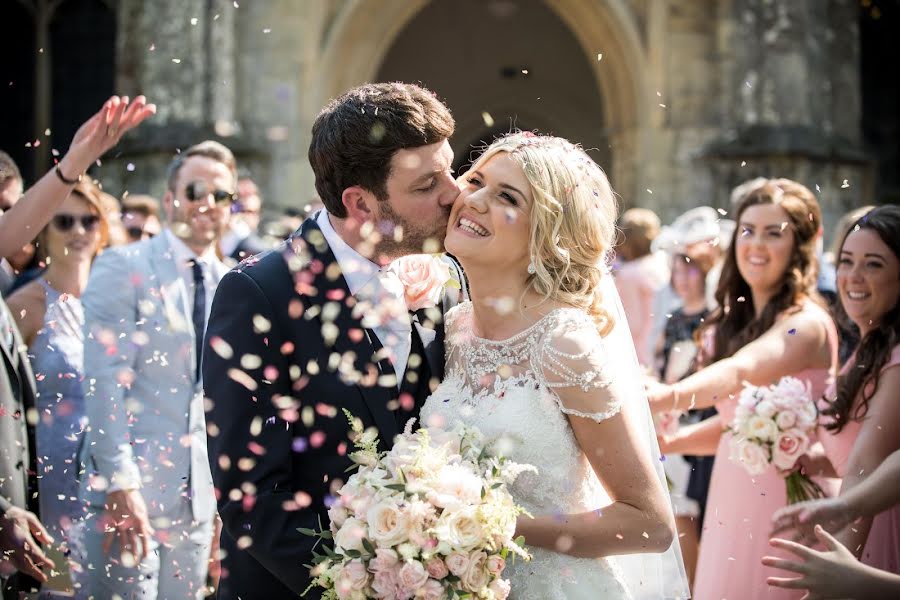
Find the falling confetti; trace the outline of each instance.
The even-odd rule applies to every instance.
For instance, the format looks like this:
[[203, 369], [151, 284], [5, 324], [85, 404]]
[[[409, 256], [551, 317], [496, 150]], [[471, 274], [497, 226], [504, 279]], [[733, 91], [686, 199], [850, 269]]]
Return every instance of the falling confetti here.
[[482, 117], [483, 121], [487, 127], [493, 127], [494, 125], [494, 120], [492, 116], [487, 111], [483, 111], [485, 112], [482, 112]]

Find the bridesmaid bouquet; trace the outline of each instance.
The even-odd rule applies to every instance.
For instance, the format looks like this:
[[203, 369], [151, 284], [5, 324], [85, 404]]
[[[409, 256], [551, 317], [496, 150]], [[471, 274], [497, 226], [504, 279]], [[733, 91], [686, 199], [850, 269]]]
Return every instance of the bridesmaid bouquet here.
[[501, 576], [510, 553], [530, 561], [521, 538], [513, 540], [517, 516], [528, 513], [514, 502], [507, 488], [524, 471], [537, 471], [533, 466], [513, 463], [489, 453], [479, 432], [460, 424], [454, 430], [420, 429], [413, 433], [411, 422], [389, 452], [377, 452], [378, 439], [373, 430], [364, 431], [360, 423], [345, 411], [354, 431], [356, 451], [349, 455], [359, 469], [338, 492], [338, 497], [329, 510], [329, 529], [299, 531], [326, 541], [319, 552], [314, 550], [311, 587], [323, 588], [323, 600], [362, 600], [371, 598], [395, 600], [418, 599], [488, 598], [506, 600], [511, 584]]
[[740, 394], [734, 418], [729, 428], [733, 435], [730, 441], [730, 460], [740, 464], [752, 475], [761, 475], [772, 465], [785, 475], [788, 504], [825, 496], [823, 490], [797, 468], [798, 459], [808, 452], [817, 422], [817, 411], [808, 386], [794, 377], [784, 377], [773, 386], [746, 386]]

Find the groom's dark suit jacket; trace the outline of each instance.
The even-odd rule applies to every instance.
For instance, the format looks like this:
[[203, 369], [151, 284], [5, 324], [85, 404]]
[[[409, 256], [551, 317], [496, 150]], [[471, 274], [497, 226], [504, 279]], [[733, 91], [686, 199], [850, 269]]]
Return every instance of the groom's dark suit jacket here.
[[[383, 448], [387, 448], [409, 418], [417, 416], [419, 408], [443, 374], [443, 329], [439, 310], [414, 312], [410, 366], [399, 390], [393, 369], [373, 331], [365, 329], [350, 307], [355, 303], [336, 260], [312, 217], [283, 246], [242, 263], [220, 281], [212, 307], [203, 357], [203, 377], [206, 393], [209, 458], [224, 529], [222, 547], [226, 553], [219, 598], [293, 598], [308, 586], [312, 549], [317, 540], [297, 532], [298, 528], [328, 527], [326, 503], [349, 476], [350, 428], [343, 409], [378, 431]], [[319, 598], [318, 592], [311, 592], [306, 598]], [[422, 359], [416, 367], [414, 354]]]

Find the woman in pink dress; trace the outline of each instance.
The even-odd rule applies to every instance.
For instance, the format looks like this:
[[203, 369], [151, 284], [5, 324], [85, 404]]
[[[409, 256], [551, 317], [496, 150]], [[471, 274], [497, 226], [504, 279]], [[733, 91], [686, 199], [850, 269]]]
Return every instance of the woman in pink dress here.
[[[719, 307], [703, 331], [705, 368], [673, 385], [656, 387], [650, 392], [653, 411], [715, 406], [720, 414], [683, 429], [665, 442], [664, 452], [716, 455], [702, 534], [694, 591], [697, 600], [737, 600], [801, 598], [802, 594], [767, 587], [766, 578], [778, 572], [760, 563], [763, 554], [773, 554], [767, 543], [773, 513], [787, 503], [784, 479], [772, 469], [759, 476], [750, 476], [743, 466], [730, 460], [729, 433], [722, 431], [733, 419], [738, 395], [744, 384], [769, 385], [788, 375], [810, 383], [814, 398], [821, 396], [834, 372], [837, 360], [837, 337], [831, 316], [819, 305], [815, 289], [816, 276], [815, 241], [821, 224], [820, 209], [814, 195], [806, 187], [786, 179], [766, 180], [746, 194], [736, 209], [737, 228], [726, 256], [716, 296]], [[835, 493], [837, 482], [820, 482]]]
[[[844, 366], [835, 386], [829, 389], [823, 402], [821, 439], [826, 456], [837, 475], [843, 478], [840, 495], [845, 494], [867, 477], [891, 454], [900, 448], [900, 340], [900, 206], [886, 205], [872, 210], [858, 220], [845, 236], [838, 256], [837, 279], [840, 302], [845, 313], [859, 328], [861, 340], [856, 350]], [[826, 522], [820, 523], [867, 565], [894, 573], [900, 573], [900, 505], [874, 516], [863, 518], [850, 525]], [[779, 513], [777, 529], [784, 528], [809, 507], [797, 506]], [[815, 522], [809, 521], [802, 526], [807, 538]]]

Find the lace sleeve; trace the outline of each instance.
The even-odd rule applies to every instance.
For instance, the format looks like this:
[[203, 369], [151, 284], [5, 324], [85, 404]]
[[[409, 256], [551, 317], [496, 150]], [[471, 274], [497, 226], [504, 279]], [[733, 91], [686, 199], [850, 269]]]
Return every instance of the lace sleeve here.
[[534, 360], [536, 369], [556, 398], [560, 409], [563, 413], [591, 419], [599, 422], [617, 414], [621, 408], [621, 400], [616, 388], [609, 363], [607, 343], [600, 335], [593, 321], [583, 313], [574, 309], [561, 312], [536, 350]]

